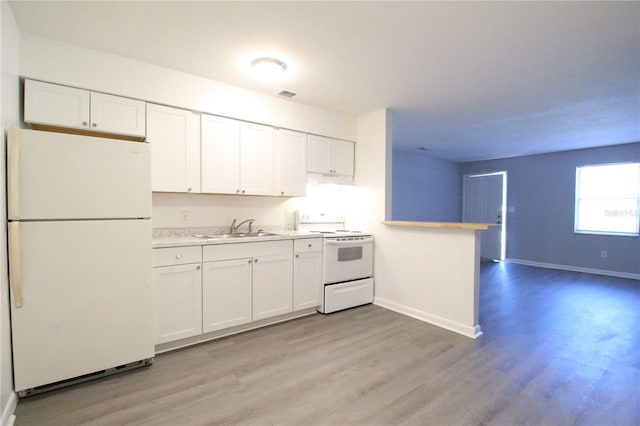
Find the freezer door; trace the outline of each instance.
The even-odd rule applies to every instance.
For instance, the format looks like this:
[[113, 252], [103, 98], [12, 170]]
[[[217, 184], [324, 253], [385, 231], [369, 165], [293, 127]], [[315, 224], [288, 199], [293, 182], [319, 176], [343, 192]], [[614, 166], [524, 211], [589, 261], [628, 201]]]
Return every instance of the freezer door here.
[[10, 220], [29, 219], [43, 220], [50, 219], [138, 218], [151, 216], [150, 153], [148, 144], [144, 143], [13, 128], [9, 132], [8, 155], [8, 204]]
[[[153, 294], [151, 284], [151, 227], [149, 219], [105, 221], [11, 222], [10, 227], [10, 259], [11, 309], [15, 390], [19, 391], [107, 369], [154, 356]], [[21, 306], [15, 303], [22, 300]]]

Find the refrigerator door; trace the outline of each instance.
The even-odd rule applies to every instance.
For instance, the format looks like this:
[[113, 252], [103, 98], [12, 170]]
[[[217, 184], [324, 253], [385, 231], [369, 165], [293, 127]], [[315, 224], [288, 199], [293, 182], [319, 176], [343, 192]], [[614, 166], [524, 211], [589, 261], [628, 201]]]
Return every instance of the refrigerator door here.
[[154, 351], [153, 294], [151, 284], [151, 220], [134, 220], [88, 221], [10, 222], [9, 243], [13, 353], [15, 390], [20, 391], [153, 357]]
[[11, 128], [9, 132], [8, 153], [8, 220], [86, 219], [107, 218], [151, 218], [150, 156], [149, 144], [76, 135]]

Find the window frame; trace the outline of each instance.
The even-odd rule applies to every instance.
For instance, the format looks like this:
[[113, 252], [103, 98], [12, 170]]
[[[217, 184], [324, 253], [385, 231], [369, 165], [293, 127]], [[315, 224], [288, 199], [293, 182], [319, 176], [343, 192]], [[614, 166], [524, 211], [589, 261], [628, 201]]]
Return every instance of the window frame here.
[[[640, 236], [640, 162], [634, 162], [610, 163], [588, 164], [589, 165], [576, 166], [575, 183], [574, 223], [574, 233], [584, 235], [597, 235], [620, 236], [625, 236], [636, 237]], [[612, 231], [588, 230], [578, 229], [580, 207], [580, 201], [589, 198], [580, 198], [581, 181], [580, 176], [581, 169], [593, 167], [623, 166], [624, 165], [635, 165], [638, 170], [638, 192], [636, 195], [636, 220], [635, 224], [636, 228], [635, 232], [620, 232]], [[592, 198], [595, 199], [604, 199], [602, 198]]]

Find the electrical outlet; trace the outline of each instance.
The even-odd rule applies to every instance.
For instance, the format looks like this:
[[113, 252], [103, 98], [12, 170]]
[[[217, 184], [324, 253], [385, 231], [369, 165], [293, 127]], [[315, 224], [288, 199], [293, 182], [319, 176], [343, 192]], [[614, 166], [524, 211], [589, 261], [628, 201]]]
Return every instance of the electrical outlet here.
[[188, 210], [184, 210], [180, 213], [181, 215], [180, 217], [182, 225], [183, 224], [188, 224], [190, 219], [190, 213]]
[[608, 251], [606, 250], [602, 250], [601, 253], [601, 258], [606, 259], [604, 258], [608, 258]]

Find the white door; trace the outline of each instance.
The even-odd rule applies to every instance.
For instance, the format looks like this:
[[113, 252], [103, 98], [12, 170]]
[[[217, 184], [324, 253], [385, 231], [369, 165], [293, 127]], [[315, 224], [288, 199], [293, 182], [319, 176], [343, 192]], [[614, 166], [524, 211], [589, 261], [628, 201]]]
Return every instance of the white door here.
[[147, 141], [150, 145], [151, 151], [151, 178], [153, 191], [180, 192], [200, 192], [200, 159], [199, 116], [190, 111], [153, 104], [147, 104]]
[[294, 311], [315, 307], [321, 304], [322, 286], [322, 239], [294, 240], [294, 276], [293, 295], [294, 299], [293, 306]]
[[83, 129], [89, 129], [90, 91], [31, 80], [25, 80], [24, 121], [29, 123]]
[[112, 139], [11, 128], [9, 135], [8, 158], [8, 203], [10, 219], [78, 219], [151, 217], [151, 197], [149, 144]]
[[95, 92], [91, 92], [91, 101], [90, 99], [91, 110], [90, 114], [91, 120], [91, 129], [102, 132], [108, 133], [138, 136], [144, 138], [146, 133], [145, 116], [145, 102], [138, 100]]
[[274, 173], [273, 127], [242, 122], [240, 126], [240, 186], [242, 194], [263, 195], [273, 195]]
[[201, 119], [201, 191], [205, 193], [214, 193], [233, 194], [240, 193], [240, 121], [210, 115], [202, 114]]
[[254, 258], [253, 273], [253, 321], [255, 321], [274, 316], [292, 312], [293, 297], [292, 260], [292, 253], [286, 255], [263, 256]]
[[504, 259], [505, 249], [504, 245], [506, 190], [506, 172], [476, 175], [464, 175], [464, 183], [463, 222], [478, 223], [500, 224], [500, 227], [480, 232], [481, 250], [481, 258], [500, 260]]
[[252, 298], [252, 258], [247, 258], [236, 259], [203, 263], [203, 295], [202, 299], [203, 307], [203, 333], [214, 331], [251, 322], [252, 318], [251, 302]]
[[[78, 221], [30, 222], [11, 222], [10, 227], [10, 262], [12, 340], [15, 390], [19, 391], [122, 365], [154, 356], [153, 293], [151, 279], [151, 220], [127, 220], [97, 221]], [[21, 298], [23, 306], [15, 306]]]
[[307, 135], [304, 133], [280, 129], [275, 131], [275, 186], [274, 190], [275, 195], [290, 196], [305, 196], [306, 192], [307, 169], [306, 165], [307, 155]]
[[160, 344], [201, 334], [202, 330], [202, 277], [200, 264], [188, 264], [184, 265], [157, 267], [153, 269], [153, 282], [155, 297], [155, 343]]

